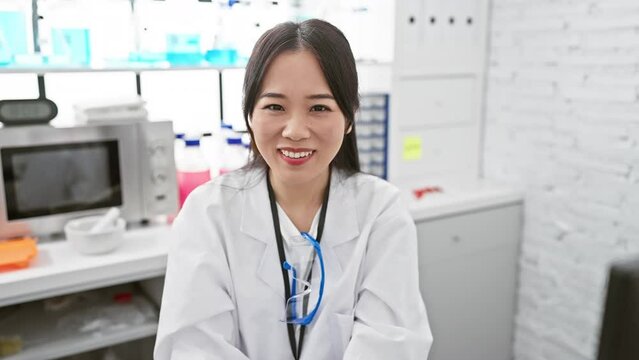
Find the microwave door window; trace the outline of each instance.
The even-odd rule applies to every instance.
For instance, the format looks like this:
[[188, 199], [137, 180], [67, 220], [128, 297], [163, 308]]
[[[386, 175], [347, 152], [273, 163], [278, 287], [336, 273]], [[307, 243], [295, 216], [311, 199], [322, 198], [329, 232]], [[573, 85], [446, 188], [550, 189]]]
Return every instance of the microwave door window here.
[[22, 212], [30, 212], [39, 209], [49, 208], [51, 213], [73, 206], [83, 207], [96, 202], [106, 195], [98, 193], [108, 189], [109, 185], [105, 179], [108, 169], [104, 167], [106, 154], [99, 152], [100, 148], [87, 150], [63, 150], [52, 152], [45, 152], [16, 156], [16, 167], [19, 171], [16, 175], [16, 190], [18, 210]]
[[[48, 215], [122, 205], [117, 141], [99, 142], [31, 147], [7, 149], [9, 156], [2, 155], [5, 169], [5, 186], [7, 194], [8, 216], [10, 220], [38, 216]], [[10, 169], [6, 171], [7, 163]]]

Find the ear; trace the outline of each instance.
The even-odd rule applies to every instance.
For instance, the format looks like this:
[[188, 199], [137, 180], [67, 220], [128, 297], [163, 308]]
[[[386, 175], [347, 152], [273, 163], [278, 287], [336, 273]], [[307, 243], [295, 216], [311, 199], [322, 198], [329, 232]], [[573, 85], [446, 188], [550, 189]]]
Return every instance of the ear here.
[[350, 134], [352, 130], [353, 126], [353, 124], [350, 124], [345, 133], [345, 135]]

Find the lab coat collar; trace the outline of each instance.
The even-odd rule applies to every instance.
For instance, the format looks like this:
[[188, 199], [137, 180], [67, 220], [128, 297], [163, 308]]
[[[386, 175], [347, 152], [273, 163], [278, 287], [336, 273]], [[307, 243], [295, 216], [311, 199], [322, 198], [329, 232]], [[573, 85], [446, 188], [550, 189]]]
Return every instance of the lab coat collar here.
[[[355, 197], [352, 191], [349, 191], [346, 177], [339, 170], [334, 170], [332, 173], [326, 221], [321, 243], [324, 245], [333, 247], [353, 239], [359, 234], [358, 220]], [[247, 174], [248, 177], [259, 176], [259, 181], [248, 181], [253, 184], [245, 187], [240, 231], [264, 243], [276, 245], [275, 240], [273, 224], [266, 183], [266, 173], [262, 170], [253, 170]]]

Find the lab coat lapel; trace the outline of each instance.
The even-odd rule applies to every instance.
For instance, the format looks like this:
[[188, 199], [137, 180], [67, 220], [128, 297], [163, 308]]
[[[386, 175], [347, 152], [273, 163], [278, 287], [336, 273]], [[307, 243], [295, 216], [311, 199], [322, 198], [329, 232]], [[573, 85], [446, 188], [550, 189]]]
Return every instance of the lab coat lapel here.
[[265, 173], [261, 172], [259, 181], [252, 186], [245, 188], [243, 192], [243, 204], [240, 231], [255, 240], [262, 242], [264, 246], [256, 276], [263, 281], [280, 297], [284, 300], [284, 291], [281, 270], [277, 248], [272, 217], [268, 195]]
[[[263, 243], [264, 248], [256, 276], [266, 283], [275, 293], [283, 299], [284, 292], [278, 253], [268, 195], [265, 173], [261, 172], [259, 181], [254, 185], [246, 187], [243, 192], [243, 204], [240, 231], [254, 239]], [[350, 187], [354, 186], [353, 182], [348, 182], [340, 171], [333, 170], [331, 180], [331, 186], [325, 224], [321, 242], [321, 247], [324, 254], [325, 265], [328, 276], [333, 279], [339, 278], [343, 271], [336, 255], [340, 250], [340, 245], [357, 238], [359, 231], [358, 217], [356, 207], [355, 189]]]
[[344, 174], [333, 169], [331, 181], [331, 191], [329, 194], [329, 200], [324, 231], [322, 238], [322, 250], [326, 253], [325, 262], [327, 273], [333, 278], [339, 278], [343, 271], [336, 255], [340, 250], [339, 246], [356, 238], [359, 234], [359, 230], [358, 217], [356, 207], [355, 188], [349, 188], [355, 185], [351, 182], [347, 182]]

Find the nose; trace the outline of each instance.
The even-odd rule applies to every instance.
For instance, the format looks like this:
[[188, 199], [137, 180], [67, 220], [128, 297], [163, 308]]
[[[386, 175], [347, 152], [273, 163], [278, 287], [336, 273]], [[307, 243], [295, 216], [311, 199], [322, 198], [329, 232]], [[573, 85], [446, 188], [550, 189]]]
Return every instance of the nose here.
[[290, 139], [294, 141], [298, 141], [306, 139], [310, 137], [310, 130], [308, 126], [308, 122], [306, 118], [302, 115], [293, 115], [293, 116], [287, 120], [286, 124], [282, 132], [282, 136]]

